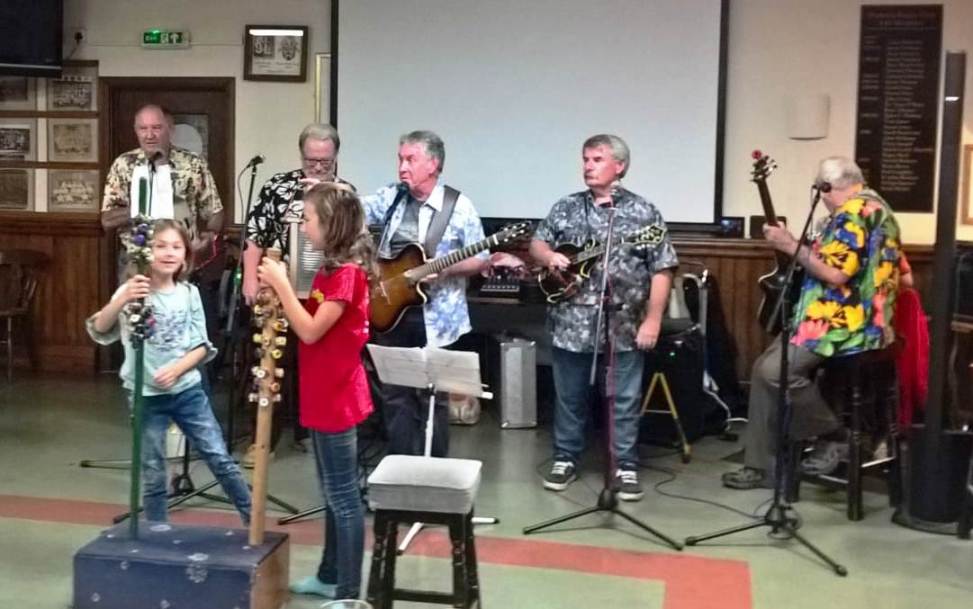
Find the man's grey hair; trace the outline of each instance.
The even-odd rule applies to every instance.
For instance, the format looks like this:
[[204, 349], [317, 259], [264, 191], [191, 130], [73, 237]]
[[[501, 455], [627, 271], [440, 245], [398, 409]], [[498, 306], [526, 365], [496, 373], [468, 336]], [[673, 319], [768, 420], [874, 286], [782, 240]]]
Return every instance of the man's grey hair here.
[[303, 154], [303, 148], [306, 141], [310, 139], [325, 141], [331, 140], [334, 144], [336, 154], [340, 148], [340, 139], [337, 130], [329, 124], [311, 123], [306, 126], [299, 135], [299, 149]]
[[438, 172], [442, 174], [445, 158], [445, 149], [443, 141], [437, 134], [431, 131], [421, 130], [417, 130], [402, 135], [399, 140], [399, 145], [410, 144], [423, 144], [426, 154], [431, 158], [436, 159], [438, 166]]
[[623, 163], [624, 167], [620, 173], [618, 178], [624, 177], [629, 169], [630, 161], [630, 152], [629, 148], [623, 139], [618, 136], [610, 134], [599, 134], [589, 137], [584, 143], [582, 149], [583, 150], [605, 146], [611, 148], [613, 158], [617, 161]]
[[864, 183], [864, 177], [861, 169], [854, 161], [849, 158], [841, 156], [833, 156], [823, 159], [820, 163], [816, 181], [817, 184], [828, 183], [833, 188], [841, 189], [846, 188], [855, 184]]

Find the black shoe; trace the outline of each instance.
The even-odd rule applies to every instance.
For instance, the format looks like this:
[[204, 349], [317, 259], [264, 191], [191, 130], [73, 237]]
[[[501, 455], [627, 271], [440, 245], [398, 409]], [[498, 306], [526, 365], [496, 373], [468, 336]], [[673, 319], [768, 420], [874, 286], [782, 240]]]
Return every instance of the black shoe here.
[[766, 471], [744, 466], [744, 467], [735, 471], [724, 473], [721, 478], [724, 486], [730, 488], [738, 490], [748, 490], [762, 488], [773, 488], [773, 480], [769, 477]]
[[577, 478], [576, 471], [574, 464], [568, 461], [555, 461], [552, 466], [551, 470], [545, 478], [543, 484], [546, 489], [560, 492], [564, 490]]
[[618, 498], [624, 501], [637, 501], [641, 500], [644, 494], [638, 479], [638, 474], [636, 470], [618, 469], [615, 474], [614, 482]]

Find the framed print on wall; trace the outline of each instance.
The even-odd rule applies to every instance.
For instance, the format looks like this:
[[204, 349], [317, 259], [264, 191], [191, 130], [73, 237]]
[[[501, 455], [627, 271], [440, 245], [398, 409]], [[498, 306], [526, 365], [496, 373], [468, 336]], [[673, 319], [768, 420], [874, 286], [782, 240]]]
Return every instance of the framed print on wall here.
[[0, 122], [0, 161], [29, 161], [36, 160], [37, 156], [36, 135], [37, 119], [3, 118]]
[[2, 168], [0, 172], [0, 209], [28, 211], [33, 209], [33, 199], [34, 177], [32, 169], [19, 169]]
[[47, 79], [47, 109], [53, 111], [97, 111], [97, 90], [98, 70], [97, 66], [81, 65], [65, 65], [61, 78]]
[[97, 136], [98, 130], [97, 119], [82, 119], [52, 118], [47, 120], [48, 126], [48, 160], [54, 162], [97, 162], [98, 156]]
[[52, 170], [48, 170], [48, 212], [98, 212], [100, 208], [100, 202], [99, 175], [97, 170]]
[[309, 29], [305, 26], [263, 26], [247, 25], [245, 29], [244, 54], [244, 79], [256, 81], [305, 82], [307, 74], [308, 38]]
[[966, 144], [963, 149], [962, 164], [961, 200], [962, 210], [961, 222], [965, 225], [973, 225], [973, 183], [973, 148], [973, 144]]
[[35, 79], [23, 76], [0, 76], [0, 110], [36, 110]]

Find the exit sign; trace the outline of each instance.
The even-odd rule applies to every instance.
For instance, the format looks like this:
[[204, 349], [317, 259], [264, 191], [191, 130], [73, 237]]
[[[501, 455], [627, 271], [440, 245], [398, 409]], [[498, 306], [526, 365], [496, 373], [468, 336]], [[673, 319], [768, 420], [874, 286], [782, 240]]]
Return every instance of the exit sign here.
[[190, 45], [190, 33], [187, 31], [172, 31], [157, 29], [143, 31], [141, 46], [146, 48], [155, 49], [165, 49], [188, 48]]

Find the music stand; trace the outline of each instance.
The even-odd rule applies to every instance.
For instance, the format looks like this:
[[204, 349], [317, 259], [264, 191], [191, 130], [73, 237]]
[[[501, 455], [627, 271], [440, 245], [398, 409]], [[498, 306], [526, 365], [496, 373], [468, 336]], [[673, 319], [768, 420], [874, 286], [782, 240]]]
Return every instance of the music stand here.
[[[492, 393], [484, 390], [479, 369], [479, 356], [476, 352], [455, 351], [431, 347], [390, 347], [368, 344], [368, 349], [379, 378], [383, 383], [425, 389], [429, 392], [429, 406], [424, 439], [424, 457], [433, 458], [431, 454], [434, 423], [435, 397], [437, 392], [451, 392], [492, 400]], [[424, 525], [420, 522], [415, 522], [399, 546], [398, 553], [402, 554]], [[495, 517], [473, 517], [474, 524], [496, 524], [500, 520]]]

